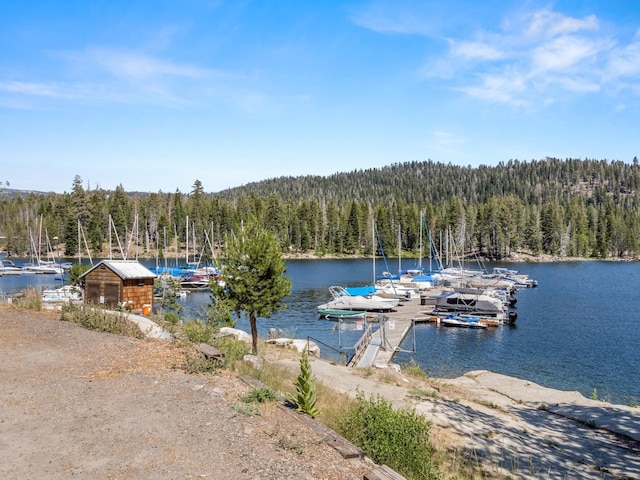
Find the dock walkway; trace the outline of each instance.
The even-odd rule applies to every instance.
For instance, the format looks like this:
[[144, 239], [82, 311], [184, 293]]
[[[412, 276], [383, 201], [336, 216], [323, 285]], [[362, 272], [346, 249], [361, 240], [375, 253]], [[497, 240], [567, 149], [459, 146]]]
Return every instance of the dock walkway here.
[[422, 305], [421, 301], [419, 297], [416, 299], [411, 299], [401, 302], [397, 309], [393, 312], [381, 314], [380, 318], [385, 318], [381, 325], [373, 334], [370, 341], [356, 366], [360, 368], [364, 368], [369, 366], [386, 364], [390, 363], [394, 354], [399, 348], [401, 344], [413, 325], [415, 319], [426, 321], [427, 317], [419, 313], [430, 308]]

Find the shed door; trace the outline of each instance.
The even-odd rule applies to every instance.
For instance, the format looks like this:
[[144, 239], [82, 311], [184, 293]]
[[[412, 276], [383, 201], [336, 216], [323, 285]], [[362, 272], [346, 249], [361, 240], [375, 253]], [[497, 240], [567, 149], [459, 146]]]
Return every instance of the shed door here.
[[87, 281], [85, 287], [85, 302], [90, 303], [98, 304], [100, 300], [100, 282], [91, 282]]
[[121, 302], [120, 293], [120, 284], [115, 282], [106, 282], [104, 286], [104, 302], [105, 306], [111, 307], [115, 307]]

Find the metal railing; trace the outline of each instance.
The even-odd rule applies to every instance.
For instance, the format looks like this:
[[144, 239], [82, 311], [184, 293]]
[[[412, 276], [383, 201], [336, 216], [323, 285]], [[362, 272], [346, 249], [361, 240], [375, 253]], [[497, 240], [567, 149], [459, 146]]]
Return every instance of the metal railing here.
[[354, 346], [355, 351], [354, 354], [347, 364], [347, 366], [353, 366], [357, 363], [364, 353], [371, 342], [372, 336], [372, 326], [373, 325], [369, 324], [363, 333], [361, 337]]
[[313, 340], [316, 344], [320, 344], [337, 353], [339, 358], [340, 357], [344, 356], [344, 362], [335, 362], [347, 365], [350, 361], [348, 352], [346, 350], [338, 349], [319, 340], [311, 336], [307, 336], [307, 351], [311, 351], [309, 349], [310, 347], [309, 342]]

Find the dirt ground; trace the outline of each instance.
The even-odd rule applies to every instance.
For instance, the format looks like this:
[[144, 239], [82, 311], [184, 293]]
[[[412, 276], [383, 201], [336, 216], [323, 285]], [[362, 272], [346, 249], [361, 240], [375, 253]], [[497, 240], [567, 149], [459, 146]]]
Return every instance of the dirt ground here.
[[347, 460], [302, 422], [273, 404], [264, 408], [259, 416], [240, 414], [234, 407], [253, 389], [236, 376], [223, 371], [215, 375], [191, 375], [171, 367], [182, 360], [183, 352], [169, 342], [160, 340], [140, 340], [92, 331], [58, 320], [55, 313], [30, 312], [3, 306], [0, 312], [0, 478], [13, 479], [37, 478], [42, 479], [92, 478], [125, 479], [361, 479], [374, 466], [366, 460]]

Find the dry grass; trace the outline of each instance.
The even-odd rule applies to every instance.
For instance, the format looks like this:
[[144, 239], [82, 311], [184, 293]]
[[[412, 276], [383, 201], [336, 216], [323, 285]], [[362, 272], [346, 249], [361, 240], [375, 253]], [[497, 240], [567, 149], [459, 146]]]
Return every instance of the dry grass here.
[[[102, 368], [91, 373], [87, 378], [96, 379], [114, 378], [124, 375], [149, 371], [166, 371], [178, 367], [184, 363], [188, 354], [195, 354], [195, 349], [189, 345], [180, 345], [175, 343], [158, 340], [131, 340], [136, 343], [136, 348], [133, 352], [130, 348], [120, 345], [108, 345], [110, 363]], [[95, 355], [100, 356], [99, 350]]]

